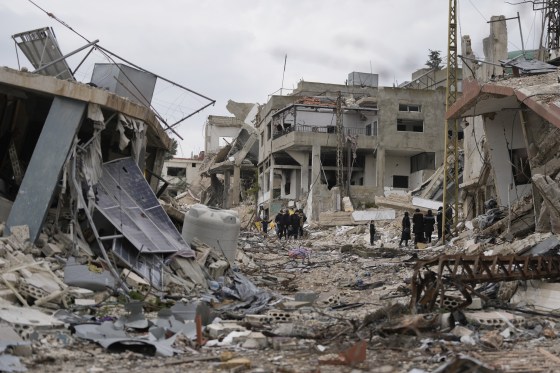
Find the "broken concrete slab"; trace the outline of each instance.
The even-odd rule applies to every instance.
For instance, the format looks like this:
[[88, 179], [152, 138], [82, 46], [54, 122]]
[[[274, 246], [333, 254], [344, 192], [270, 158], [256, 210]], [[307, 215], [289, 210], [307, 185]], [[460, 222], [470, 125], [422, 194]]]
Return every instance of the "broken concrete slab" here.
[[396, 214], [395, 210], [391, 209], [387, 209], [383, 210], [374, 210], [352, 211], [352, 219], [356, 222], [364, 222], [372, 220], [393, 220], [396, 218]]
[[31, 343], [28, 341], [24, 341], [19, 334], [16, 333], [14, 329], [7, 325], [0, 325], [0, 353], [2, 353], [9, 347], [11, 347], [12, 353], [17, 356], [30, 356], [32, 352]]
[[415, 207], [422, 208], [427, 210], [430, 209], [434, 211], [437, 211], [439, 207], [443, 207], [443, 202], [417, 197], [413, 197], [412, 199], [412, 203]]
[[538, 311], [550, 312], [550, 310], [554, 310], [560, 308], [560, 283], [554, 283], [544, 282], [540, 280], [530, 280], [526, 282], [526, 286], [519, 286], [509, 303], [516, 304], [521, 307], [524, 306], [530, 306]]
[[68, 285], [92, 290], [95, 291], [101, 291], [106, 289], [115, 287], [115, 280], [111, 273], [108, 270], [92, 271], [89, 266], [79, 264], [74, 257], [69, 257], [64, 270], [64, 283]]
[[27, 370], [25, 366], [20, 361], [19, 357], [7, 354], [2, 354], [4, 355], [0, 355], [0, 371], [5, 372], [26, 372]]

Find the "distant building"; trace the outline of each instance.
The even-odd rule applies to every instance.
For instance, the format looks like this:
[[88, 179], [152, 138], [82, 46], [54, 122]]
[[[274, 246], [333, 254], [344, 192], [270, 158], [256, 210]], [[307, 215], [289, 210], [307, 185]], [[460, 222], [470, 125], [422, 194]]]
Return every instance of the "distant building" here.
[[204, 159], [204, 152], [201, 152], [200, 155], [192, 158], [173, 158], [165, 161], [161, 177], [171, 184], [168, 186], [167, 190], [171, 195], [175, 195], [185, 190], [190, 186], [199, 184], [201, 179], [200, 172], [200, 168]]

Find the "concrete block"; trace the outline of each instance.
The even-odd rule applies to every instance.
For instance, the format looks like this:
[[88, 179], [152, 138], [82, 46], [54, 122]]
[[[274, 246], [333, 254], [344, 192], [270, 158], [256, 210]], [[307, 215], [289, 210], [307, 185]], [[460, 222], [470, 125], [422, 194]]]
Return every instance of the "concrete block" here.
[[249, 322], [262, 323], [269, 323], [275, 320], [273, 318], [272, 316], [264, 315], [245, 315], [244, 320], [245, 321], [251, 323]]
[[240, 325], [235, 322], [222, 322], [220, 323], [210, 324], [206, 326], [206, 331], [212, 339], [217, 339], [221, 336], [223, 336], [235, 331], [238, 332], [246, 331], [247, 329]]
[[47, 257], [50, 257], [55, 255], [59, 255], [63, 253], [63, 247], [60, 246], [54, 243], [48, 243], [48, 242], [41, 248], [41, 252]]
[[356, 222], [364, 222], [372, 220], [393, 220], [396, 218], [396, 214], [395, 210], [391, 209], [386, 209], [382, 210], [380, 209], [378, 210], [372, 210], [356, 211], [352, 212], [352, 219]]
[[294, 310], [298, 309], [302, 307], [307, 307], [312, 305], [312, 303], [311, 302], [303, 301], [286, 301], [282, 303], [281, 302], [280, 307], [284, 310]]
[[267, 316], [273, 317], [272, 318], [274, 322], [288, 322], [292, 320], [293, 319], [293, 315], [291, 313], [280, 310], [273, 310], [275, 309], [267, 311]]
[[242, 345], [243, 348], [254, 349], [263, 349], [267, 347], [268, 345], [268, 341], [267, 337], [263, 334], [259, 332], [251, 332], [246, 338]]
[[317, 293], [313, 292], [299, 292], [295, 294], [295, 301], [302, 302], [308, 302], [312, 303], [316, 301], [319, 296]]
[[214, 279], [224, 275], [229, 266], [228, 262], [227, 262], [223, 260], [218, 260], [208, 266], [208, 270], [211, 277]]
[[465, 313], [466, 318], [469, 322], [482, 325], [492, 326], [498, 328], [502, 328], [508, 326], [511, 324], [515, 326], [522, 326], [525, 322], [525, 318], [520, 316], [514, 315], [507, 312], [503, 312], [493, 311], [491, 312], [473, 312]]

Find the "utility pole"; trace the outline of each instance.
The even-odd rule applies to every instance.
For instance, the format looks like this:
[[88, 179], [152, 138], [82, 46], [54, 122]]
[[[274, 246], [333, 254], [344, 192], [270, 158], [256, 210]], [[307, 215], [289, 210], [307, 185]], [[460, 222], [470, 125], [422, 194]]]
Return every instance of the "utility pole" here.
[[[454, 202], [454, 224], [457, 225], [458, 219], [459, 172], [458, 163], [458, 119], [448, 120], [444, 119], [445, 123], [444, 144], [444, 179], [443, 202], [442, 225], [442, 242], [446, 244], [446, 225], [452, 222], [448, 222], [447, 211], [450, 206], [451, 202]], [[446, 98], [446, 113], [452, 105], [456, 102], [458, 93], [458, 81], [457, 77], [458, 71], [457, 36], [457, 0], [449, 0], [448, 29], [448, 54], [447, 75]], [[451, 185], [452, 189], [448, 191]]]
[[337, 140], [336, 163], [337, 168], [336, 179], [336, 185], [340, 188], [341, 194], [343, 194], [344, 186], [343, 163], [343, 159], [344, 137], [343, 128], [342, 105], [342, 98], [341, 93], [339, 90], [336, 105], [336, 126]]

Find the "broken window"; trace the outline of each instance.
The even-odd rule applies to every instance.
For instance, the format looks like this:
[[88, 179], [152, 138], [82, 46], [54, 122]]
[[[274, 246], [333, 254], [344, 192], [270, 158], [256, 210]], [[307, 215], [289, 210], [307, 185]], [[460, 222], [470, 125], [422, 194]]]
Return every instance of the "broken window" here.
[[399, 104], [399, 111], [402, 112], [421, 112], [421, 105], [415, 104]]
[[513, 149], [510, 151], [510, 155], [512, 170], [513, 177], [515, 185], [520, 185], [529, 184], [531, 179], [531, 170], [528, 159], [526, 148], [520, 148], [518, 149]]
[[416, 132], [423, 132], [423, 120], [400, 119], [397, 119], [397, 131]]
[[271, 123], [268, 123], [266, 128], [267, 136], [267, 140], [270, 140], [271, 138]]
[[197, 164], [196, 163], [192, 163], [191, 166], [192, 168], [196, 168], [197, 166]]
[[410, 171], [411, 173], [419, 171], [428, 169], [429, 170], [435, 170], [435, 152], [423, 152], [410, 158]]
[[167, 170], [167, 176], [181, 177], [185, 177], [186, 175], [186, 169], [183, 167], [168, 167]]
[[408, 176], [393, 175], [393, 187], [396, 188], [408, 188]]

